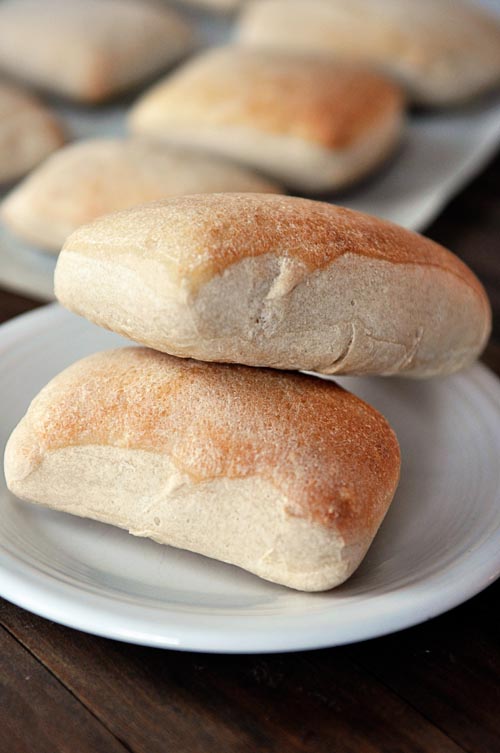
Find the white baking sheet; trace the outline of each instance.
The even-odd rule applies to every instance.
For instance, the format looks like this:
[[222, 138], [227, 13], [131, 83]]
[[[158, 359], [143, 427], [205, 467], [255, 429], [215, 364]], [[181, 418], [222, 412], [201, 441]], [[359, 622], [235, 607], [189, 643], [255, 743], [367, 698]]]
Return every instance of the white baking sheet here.
[[[492, 158], [500, 143], [500, 93], [470, 106], [452, 111], [416, 113], [409, 115], [407, 132], [399, 152], [386, 167], [368, 181], [344, 194], [332, 195], [324, 198], [349, 207], [387, 218], [412, 229], [423, 230], [457, 191], [467, 183]], [[0, 226], [0, 285], [47, 301], [53, 298], [52, 283], [55, 258], [19, 242]], [[88, 109], [56, 105], [67, 126], [71, 138], [101, 135], [120, 135], [125, 133], [125, 114], [128, 102], [100, 108]], [[228, 19], [210, 19], [202, 13], [194, 12], [190, 14], [198, 26], [203, 43], [218, 43], [228, 39], [230, 27]], [[500, 7], [495, 1], [490, 0], [489, 5]]]

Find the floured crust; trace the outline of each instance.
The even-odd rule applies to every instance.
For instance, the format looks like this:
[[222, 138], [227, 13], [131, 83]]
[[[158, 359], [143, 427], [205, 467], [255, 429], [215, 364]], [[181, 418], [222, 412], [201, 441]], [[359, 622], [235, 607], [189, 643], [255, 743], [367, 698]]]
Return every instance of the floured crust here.
[[[233, 562], [275, 581], [313, 590], [334, 586], [350, 574], [363, 556], [389, 506], [399, 478], [398, 440], [383, 417], [362, 401], [333, 384], [302, 375], [176, 359], [141, 347], [96, 354], [75, 364], [53, 380], [33, 402], [27, 414], [13, 434], [6, 449], [5, 471], [9, 488], [20, 497], [122, 526], [133, 532]], [[204, 525], [196, 525], [197, 507], [206, 499], [214, 516], [209, 535], [203, 535]], [[240, 541], [245, 535], [250, 543], [244, 552]], [[143, 494], [130, 486], [144, 483]], [[298, 558], [297, 543], [307, 548]], [[264, 537], [262, 532], [270, 522], [273, 526]], [[206, 522], [206, 515], [200, 511], [200, 520]], [[188, 505], [183, 514], [177, 506]], [[228, 536], [223, 534], [227, 517]]]
[[474, 360], [483, 348], [490, 332], [491, 313], [485, 291], [475, 276], [457, 257], [429, 240], [387, 222], [325, 203], [274, 195], [224, 194], [181, 197], [111, 215], [76, 231], [66, 242], [55, 272], [55, 294], [66, 307], [99, 324], [149, 346], [184, 357], [332, 373], [365, 373], [427, 376], [455, 371]]
[[325, 53], [341, 59], [369, 63], [392, 75], [405, 86], [413, 99], [424, 104], [444, 105], [464, 101], [500, 83], [500, 25], [497, 18], [476, 5], [458, 0], [382, 0], [375, 3], [371, 0], [254, 0], [245, 7], [239, 21], [238, 40], [244, 44], [285, 51]]
[[395, 147], [402, 131], [403, 101], [400, 90], [385, 78], [369, 70], [338, 64], [314, 55], [291, 55], [284, 53], [228, 47], [205, 52], [144, 94], [131, 111], [129, 123], [133, 132], [153, 135], [187, 145], [199, 145], [256, 167], [293, 186], [315, 190], [339, 187], [363, 175], [384, 159]]
[[25, 240], [51, 251], [58, 252], [65, 240], [75, 229], [99, 216], [121, 209], [178, 194], [230, 191], [279, 192], [276, 185], [246, 169], [196, 150], [188, 150], [144, 139], [94, 139], [73, 143], [59, 151], [32, 173], [4, 199], [1, 209], [1, 217], [9, 228]]
[[62, 128], [54, 115], [33, 96], [11, 84], [0, 80], [0, 183], [12, 180], [26, 173], [48, 155], [59, 147], [65, 141]]
[[5, 0], [0, 5], [0, 66], [13, 75], [55, 93], [81, 101], [98, 102], [137, 84], [169, 65], [193, 47], [192, 31], [180, 16], [163, 4], [129, 0], [13, 0]]
[[64, 253], [77, 252], [87, 256], [103, 258], [110, 254], [115, 258], [122, 253], [144, 256], [146, 238], [148, 242], [148, 254], [168, 266], [173, 278], [192, 291], [216, 275], [221, 275], [232, 265], [250, 257], [273, 254], [295, 261], [309, 273], [323, 269], [347, 253], [397, 264], [421, 264], [443, 269], [461, 279], [479, 293], [483, 292], [482, 286], [470, 270], [458, 257], [431, 240], [387, 221], [325, 202], [278, 195], [228, 193], [222, 194], [181, 196], [136, 207], [101, 218], [78, 230], [66, 241]]

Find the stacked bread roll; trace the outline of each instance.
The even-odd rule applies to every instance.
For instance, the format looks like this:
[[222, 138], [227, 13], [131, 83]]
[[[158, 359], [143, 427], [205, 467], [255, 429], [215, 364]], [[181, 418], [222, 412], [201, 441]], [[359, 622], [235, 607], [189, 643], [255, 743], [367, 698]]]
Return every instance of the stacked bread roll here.
[[[202, 51], [141, 94], [128, 113], [128, 138], [94, 138], [59, 149], [64, 137], [58, 122], [40, 103], [11, 84], [0, 84], [0, 110], [6, 115], [0, 130], [0, 183], [20, 177], [43, 160], [2, 202], [1, 218], [12, 232], [39, 248], [57, 253], [66, 238], [55, 273], [55, 294], [66, 308], [141, 345], [93, 355], [60, 374], [37, 396], [7, 444], [5, 466], [9, 487], [18, 496], [53, 508], [120, 526], [133, 533], [232, 563], [279, 584], [310, 591], [329, 589], [346, 580], [361, 562], [391, 502], [400, 476], [398, 439], [382, 415], [330, 381], [297, 372], [438, 377], [465, 367], [481, 354], [490, 330], [490, 308], [482, 285], [458, 258], [430, 241], [387, 222], [326, 203], [281, 195], [285, 189], [311, 195], [342, 189], [372, 173], [395, 153], [403, 135], [407, 101], [434, 106], [456, 104], [490, 89], [500, 81], [500, 27], [483, 13], [451, 0], [352, 0], [183, 0], [221, 12], [243, 8], [237, 27], [237, 44]], [[196, 45], [191, 26], [164, 4], [122, 0], [118, 14], [116, 0], [4, 0], [0, 5], [0, 69], [29, 85], [81, 104], [99, 104], [148, 80], [187, 55]]]
[[296, 372], [305, 369], [326, 373], [397, 374], [420, 377], [446, 374], [470, 364], [483, 349], [490, 330], [490, 309], [483, 287], [468, 268], [451, 253], [424, 238], [386, 222], [325, 203], [271, 194], [206, 194], [173, 198], [110, 214], [81, 227], [68, 238], [59, 257], [55, 278], [56, 293], [63, 306], [144, 346], [99, 353], [71, 366], [42, 390], [10, 438], [4, 463], [9, 487], [17, 496], [57, 509], [120, 526], [133, 533], [235, 564], [278, 584], [309, 591], [329, 589], [343, 582], [358, 567], [387, 511], [399, 480], [400, 460], [397, 440], [386, 420], [370, 406], [329, 381]]

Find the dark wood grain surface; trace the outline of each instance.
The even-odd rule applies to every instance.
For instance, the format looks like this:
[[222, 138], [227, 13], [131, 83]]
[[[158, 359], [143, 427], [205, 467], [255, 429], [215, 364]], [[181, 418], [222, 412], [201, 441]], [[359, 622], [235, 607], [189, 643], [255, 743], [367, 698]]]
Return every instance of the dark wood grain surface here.
[[[112, 753], [123, 751], [138, 753], [299, 753], [500, 753], [500, 637], [497, 605], [500, 595], [500, 581], [467, 603], [438, 618], [394, 635], [341, 648], [274, 656], [222, 656], [171, 652], [132, 646], [79, 633], [34, 616], [0, 599], [0, 753]], [[483, 360], [500, 375], [500, 158], [455, 199], [426, 233], [455, 251], [474, 269], [486, 286], [494, 309], [494, 334]], [[0, 290], [0, 322], [39, 305], [31, 300]]]

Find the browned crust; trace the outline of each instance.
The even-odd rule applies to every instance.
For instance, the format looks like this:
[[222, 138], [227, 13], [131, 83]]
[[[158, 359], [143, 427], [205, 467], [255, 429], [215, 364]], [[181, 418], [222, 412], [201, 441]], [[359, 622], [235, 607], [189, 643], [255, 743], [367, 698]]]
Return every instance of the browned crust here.
[[141, 111], [145, 114], [144, 127], [148, 129], [148, 108], [152, 113], [152, 123], [157, 117], [159, 131], [163, 125], [198, 124], [202, 126], [243, 126], [304, 139], [332, 149], [347, 149], [373, 127], [392, 118], [404, 108], [403, 94], [396, 84], [370, 69], [333, 61], [312, 54], [297, 54], [230, 47], [204, 53], [146, 94], [132, 114], [132, 122], [141, 127]]
[[312, 520], [326, 527], [337, 527], [346, 538], [358, 535], [360, 527], [374, 533], [389, 504], [398, 481], [400, 460], [397, 440], [386, 420], [371, 407], [334, 384], [304, 375], [238, 366], [218, 365], [175, 358], [144, 348], [129, 348], [97, 354], [78, 362], [53, 380], [32, 403], [27, 418], [26, 446], [20, 452], [35, 465], [49, 452], [72, 446], [102, 445], [167, 454], [181, 473], [187, 474], [194, 483], [220, 478], [237, 479], [255, 476], [269, 480], [287, 500], [287, 513]]
[[176, 197], [112, 214], [83, 227], [70, 236], [64, 247], [64, 253], [74, 251], [92, 257], [126, 254], [146, 255], [166, 263], [179, 279], [192, 289], [225, 271], [229, 266], [249, 257], [272, 254], [279, 258], [292, 258], [302, 263], [309, 272], [323, 269], [344, 255], [350, 254], [397, 264], [416, 264], [445, 270], [470, 286], [484, 301], [485, 309], [489, 311], [489, 303], [482, 285], [468, 267], [456, 256], [431, 240], [387, 221], [327, 203], [280, 195], [227, 193]]

